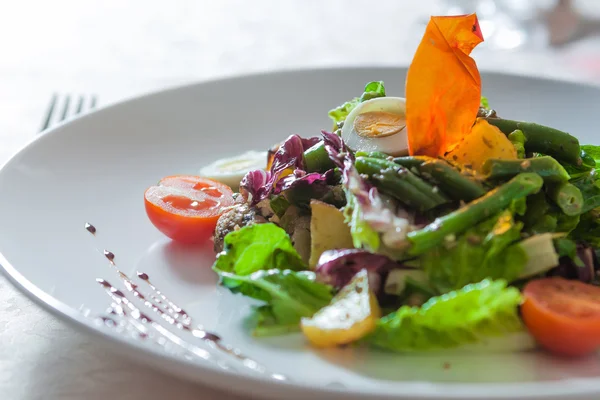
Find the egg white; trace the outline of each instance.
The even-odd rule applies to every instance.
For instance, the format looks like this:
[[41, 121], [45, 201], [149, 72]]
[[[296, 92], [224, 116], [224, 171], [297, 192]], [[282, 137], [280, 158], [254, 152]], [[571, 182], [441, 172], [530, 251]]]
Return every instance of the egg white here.
[[233, 157], [223, 158], [201, 168], [198, 175], [219, 181], [229, 186], [234, 190], [238, 190], [240, 182], [247, 172], [257, 169], [265, 169], [267, 164], [267, 152], [263, 151], [256, 151], [252, 150]]
[[342, 127], [342, 137], [347, 145], [354, 151], [364, 151], [368, 152], [375, 151], [383, 152], [394, 156], [407, 154], [408, 150], [407, 137], [407, 132], [406, 128], [395, 134], [383, 137], [362, 137], [355, 131], [354, 124], [355, 119], [361, 114], [368, 112], [381, 111], [399, 115], [406, 118], [406, 102], [404, 98], [398, 97], [380, 97], [362, 102], [353, 110], [348, 115]]

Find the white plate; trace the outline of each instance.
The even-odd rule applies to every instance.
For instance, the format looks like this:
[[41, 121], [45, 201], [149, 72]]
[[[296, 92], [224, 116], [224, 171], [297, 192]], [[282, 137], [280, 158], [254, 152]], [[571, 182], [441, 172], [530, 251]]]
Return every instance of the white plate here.
[[[406, 69], [361, 68], [301, 71], [243, 77], [181, 87], [131, 100], [99, 111], [59, 127], [26, 146], [0, 170], [0, 254], [0, 262], [13, 283], [44, 308], [108, 344], [114, 350], [169, 373], [241, 393], [289, 399], [312, 396], [335, 399], [387, 399], [564, 398], [591, 399], [600, 396], [600, 363], [596, 357], [574, 361], [555, 359], [540, 353], [483, 355], [406, 355], [360, 352], [350, 349], [322, 352], [309, 349], [298, 335], [259, 341], [249, 336], [243, 325], [251, 303], [217, 288], [210, 266], [213, 256], [210, 248], [185, 248], [169, 242], [147, 220], [143, 206], [143, 190], [164, 175], [195, 172], [203, 165], [221, 157], [252, 149], [264, 149], [293, 133], [309, 137], [330, 126], [326, 113], [330, 108], [360, 93], [365, 81], [384, 79], [389, 95], [403, 95]], [[232, 358], [183, 332], [172, 329], [181, 337], [212, 354], [209, 361], [187, 355], [169, 341], [166, 347], [99, 323], [97, 318], [110, 304], [110, 299], [95, 279], [104, 278], [134, 299], [102, 253], [105, 248], [115, 253], [118, 267], [140, 284], [140, 292], [150, 293], [149, 287], [134, 277], [137, 270], [149, 273], [153, 283], [204, 326], [273, 372], [288, 376], [288, 381], [278, 381], [242, 365]], [[497, 74], [483, 74], [484, 93], [503, 116], [540, 122], [573, 132], [584, 142], [597, 142], [596, 116], [600, 99], [600, 89], [567, 83]], [[83, 228], [88, 221], [99, 229], [95, 238]], [[146, 308], [144, 312], [159, 321], [157, 314]], [[133, 300], [143, 310], [144, 304]]]

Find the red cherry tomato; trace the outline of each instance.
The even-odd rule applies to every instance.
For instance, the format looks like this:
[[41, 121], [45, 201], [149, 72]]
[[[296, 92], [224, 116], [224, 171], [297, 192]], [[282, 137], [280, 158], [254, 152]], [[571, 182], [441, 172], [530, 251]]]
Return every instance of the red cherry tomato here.
[[531, 333], [541, 346], [555, 354], [567, 356], [579, 356], [591, 353], [600, 348], [600, 288], [589, 284], [557, 277], [530, 281], [523, 290], [525, 300], [521, 310], [524, 322]]
[[218, 219], [224, 208], [234, 204], [233, 191], [226, 185], [217, 181], [197, 176], [181, 175], [164, 177], [158, 184], [147, 189], [145, 193], [145, 208], [150, 221], [164, 234], [174, 240], [185, 243], [202, 243], [209, 239], [213, 233]]

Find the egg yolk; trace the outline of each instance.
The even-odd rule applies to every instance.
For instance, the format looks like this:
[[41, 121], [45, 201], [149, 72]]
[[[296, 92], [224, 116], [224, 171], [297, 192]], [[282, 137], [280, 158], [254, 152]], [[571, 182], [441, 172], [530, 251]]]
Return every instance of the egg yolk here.
[[376, 138], [389, 136], [398, 133], [404, 129], [406, 125], [406, 122], [403, 116], [389, 112], [379, 111], [372, 111], [360, 114], [355, 118], [353, 126], [357, 134], [362, 137], [371, 138]]

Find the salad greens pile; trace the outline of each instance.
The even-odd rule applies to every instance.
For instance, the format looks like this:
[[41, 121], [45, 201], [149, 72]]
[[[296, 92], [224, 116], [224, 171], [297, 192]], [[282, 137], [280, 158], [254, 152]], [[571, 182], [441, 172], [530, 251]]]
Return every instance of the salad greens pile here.
[[[457, 348], [516, 350], [531, 348], [533, 343], [518, 312], [523, 299], [520, 289], [531, 280], [551, 275], [598, 284], [596, 248], [600, 248], [600, 181], [597, 170], [600, 160], [600, 146], [580, 145], [577, 139], [565, 132], [538, 124], [501, 119], [483, 98], [478, 117], [502, 131], [514, 146], [518, 159], [488, 159], [479, 170], [444, 157], [410, 156], [395, 157], [381, 152], [353, 150], [346, 145], [339, 130], [350, 112], [366, 100], [387, 96], [383, 82], [370, 82], [359, 96], [328, 112], [336, 129], [307, 140], [293, 134], [271, 154], [268, 171], [250, 171], [239, 185], [243, 201], [265, 216], [265, 223], [242, 224], [225, 237], [223, 249], [213, 267], [224, 287], [260, 302], [254, 311], [254, 336], [269, 336], [303, 330], [311, 342], [320, 335], [335, 344], [359, 342], [394, 351], [423, 351]], [[340, 308], [338, 313], [318, 313], [343, 302], [345, 308], [353, 298], [340, 302], [340, 296], [359, 296], [371, 306], [367, 315], [356, 317]], [[360, 271], [367, 271], [369, 291], [342, 292]], [[311, 320], [315, 314], [341, 315], [323, 323], [323, 317]], [[309, 258], [317, 258], [316, 265], [309, 265]]]

